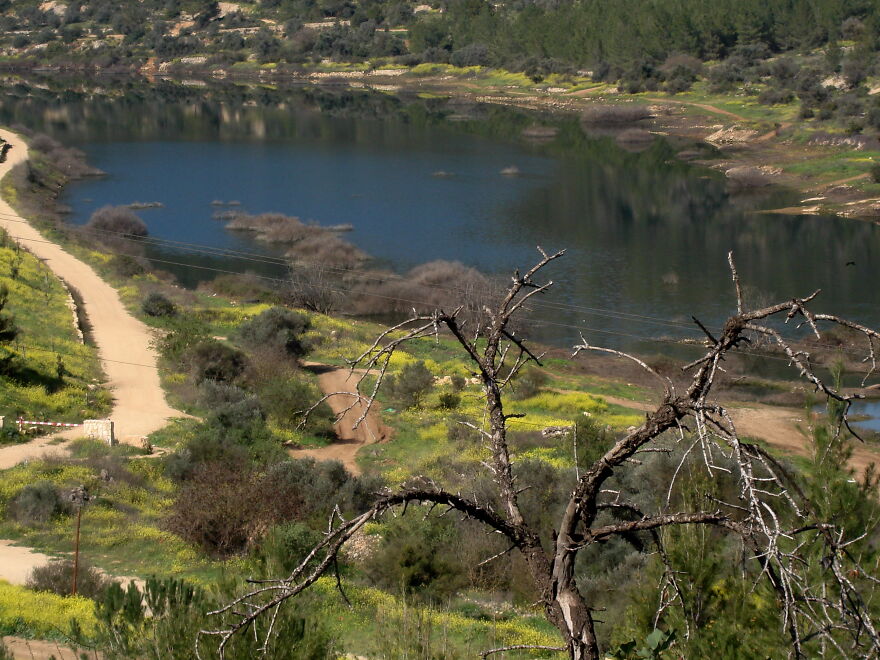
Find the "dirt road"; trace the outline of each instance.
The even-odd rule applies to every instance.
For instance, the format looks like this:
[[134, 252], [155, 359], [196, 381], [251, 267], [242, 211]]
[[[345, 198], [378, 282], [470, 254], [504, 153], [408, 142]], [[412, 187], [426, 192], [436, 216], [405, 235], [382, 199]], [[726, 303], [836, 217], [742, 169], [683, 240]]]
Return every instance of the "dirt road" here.
[[[756, 404], [742, 407], [727, 407], [739, 433], [744, 437], [758, 438], [785, 452], [802, 456], [808, 456], [810, 452], [810, 445], [807, 433], [807, 423], [804, 418], [805, 412], [797, 409]], [[880, 453], [856, 441], [853, 446], [853, 455], [849, 463], [858, 476], [862, 475], [866, 467], [872, 463], [880, 464]], [[656, 407], [649, 403], [633, 401], [627, 399], [602, 395], [604, 399], [610, 403], [646, 412], [653, 411]]]
[[[162, 427], [169, 418], [184, 415], [166, 403], [157, 372], [157, 356], [151, 345], [152, 336], [148, 328], [125, 309], [115, 289], [105, 282], [87, 265], [45, 238], [18, 215], [5, 200], [0, 200], [0, 226], [37, 257], [45, 261], [54, 273], [80, 292], [88, 316], [93, 327], [93, 334], [104, 371], [115, 397], [111, 417], [115, 424], [116, 434], [120, 441], [135, 444], [144, 436]], [[27, 146], [16, 134], [0, 129], [0, 136], [12, 144], [5, 163], [0, 164], [0, 179], [16, 165], [27, 160]], [[37, 452], [23, 458], [41, 455], [45, 448], [35, 447], [31, 450], [15, 447], [8, 460], [0, 456], [0, 468], [10, 460], [22, 460], [22, 452]]]
[[[350, 374], [348, 369], [323, 365], [316, 363], [304, 363], [304, 366], [318, 374], [319, 386], [325, 395], [340, 393], [329, 398], [328, 403], [335, 414], [344, 416], [334, 425], [339, 440], [323, 448], [290, 450], [290, 455], [296, 458], [310, 457], [320, 460], [340, 460], [352, 474], [360, 474], [361, 470], [355, 461], [357, 452], [365, 445], [381, 442], [388, 437], [388, 429], [381, 422], [376, 412], [372, 409], [364, 421], [355, 429], [353, 427], [363, 413], [363, 406], [353, 395], [345, 393], [354, 391], [359, 373]], [[344, 412], [352, 403], [356, 404], [350, 410]]]
[[[80, 660], [80, 653], [55, 642], [39, 640], [32, 640], [16, 637], [7, 636], [2, 638], [7, 649], [12, 653], [12, 657], [18, 660]], [[85, 656], [90, 660], [101, 660], [104, 656], [100, 653], [89, 651]]]

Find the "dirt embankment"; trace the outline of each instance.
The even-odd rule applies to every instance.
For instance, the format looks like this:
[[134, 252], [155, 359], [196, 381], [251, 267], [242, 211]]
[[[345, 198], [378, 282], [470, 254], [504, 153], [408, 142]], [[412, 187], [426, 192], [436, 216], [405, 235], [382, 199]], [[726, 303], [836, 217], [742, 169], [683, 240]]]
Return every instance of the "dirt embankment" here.
[[290, 455], [296, 458], [310, 457], [319, 460], [339, 460], [352, 474], [360, 474], [361, 470], [356, 462], [356, 454], [363, 446], [387, 440], [391, 431], [383, 425], [375, 408], [370, 409], [365, 418], [360, 424], [356, 423], [364, 415], [365, 404], [352, 393], [356, 388], [357, 380], [361, 374], [345, 368], [334, 367], [308, 361], [304, 366], [318, 374], [319, 385], [332, 410], [339, 418], [335, 426], [337, 441], [325, 447], [317, 448], [289, 450]]
[[[92, 333], [107, 381], [113, 392], [114, 400], [111, 418], [114, 422], [116, 435], [121, 441], [136, 444], [145, 436], [164, 426], [168, 419], [185, 415], [167, 404], [160, 384], [157, 366], [157, 355], [152, 345], [153, 336], [149, 329], [126, 310], [116, 290], [106, 283], [88, 265], [48, 240], [15, 212], [6, 200], [0, 199], [0, 226], [14, 239], [49, 266], [51, 270], [68, 284], [79, 291], [92, 327]], [[18, 135], [0, 129], [0, 137], [12, 145], [5, 162], [0, 163], [0, 180], [16, 165], [28, 159], [27, 145]], [[12, 460], [16, 462], [41, 455], [46, 447], [37, 444], [5, 449], [0, 452], [0, 468]], [[75, 430], [61, 435], [68, 438], [78, 436]], [[10, 458], [3, 457], [8, 450]]]

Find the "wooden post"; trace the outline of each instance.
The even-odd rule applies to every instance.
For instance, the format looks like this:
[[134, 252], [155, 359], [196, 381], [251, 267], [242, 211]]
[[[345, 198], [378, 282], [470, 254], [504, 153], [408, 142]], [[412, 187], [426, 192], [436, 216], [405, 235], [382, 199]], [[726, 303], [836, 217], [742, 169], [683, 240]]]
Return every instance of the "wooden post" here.
[[79, 556], [80, 534], [80, 529], [82, 509], [82, 504], [77, 509], [77, 520], [75, 542], [75, 547], [74, 562], [72, 584], [72, 595], [76, 597], [77, 591]]

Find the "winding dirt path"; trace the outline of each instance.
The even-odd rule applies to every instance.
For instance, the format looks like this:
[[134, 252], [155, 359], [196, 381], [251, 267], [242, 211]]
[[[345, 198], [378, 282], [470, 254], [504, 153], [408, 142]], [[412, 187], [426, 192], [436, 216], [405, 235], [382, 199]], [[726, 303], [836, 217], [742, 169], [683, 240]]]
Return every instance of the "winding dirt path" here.
[[[115, 289], [101, 279], [90, 267], [55, 244], [48, 241], [35, 229], [15, 212], [6, 200], [0, 199], [0, 226], [38, 258], [46, 262], [52, 271], [81, 294], [86, 312], [93, 328], [93, 335], [105, 374], [114, 396], [112, 414], [116, 434], [120, 441], [135, 444], [143, 437], [164, 426], [168, 418], [185, 416], [166, 403], [159, 379], [156, 352], [151, 346], [152, 335], [149, 329], [126, 310]], [[0, 165], [0, 180], [15, 166], [28, 160], [27, 146], [19, 136], [6, 130], [0, 130], [0, 136], [12, 145], [5, 162]], [[0, 449], [0, 469], [23, 460], [39, 456], [46, 450], [45, 443], [38, 441], [30, 444]], [[79, 434], [75, 430], [59, 436], [68, 438]]]
[[727, 110], [708, 104], [698, 103], [668, 98], [664, 98], [646, 97], [646, 100], [657, 103], [669, 103], [698, 108], [710, 113], [729, 117], [739, 122], [750, 122], [750, 119]]
[[342, 415], [335, 427], [338, 440], [326, 447], [307, 449], [295, 449], [288, 451], [291, 456], [297, 458], [311, 457], [320, 460], [339, 460], [353, 474], [360, 474], [361, 470], [356, 462], [356, 454], [363, 446], [387, 440], [390, 430], [382, 424], [376, 411], [371, 409], [365, 420], [355, 429], [354, 426], [363, 413], [363, 406], [354, 395], [347, 393], [355, 390], [357, 380], [360, 376], [359, 372], [352, 373], [346, 368], [329, 366], [313, 362], [304, 362], [303, 366], [318, 374], [319, 385], [324, 395], [336, 394], [326, 399], [335, 415]]
[[[778, 449], [800, 456], [810, 456], [810, 446], [806, 428], [807, 422], [804, 418], [805, 412], [797, 409], [757, 404], [741, 407], [727, 407], [738, 431], [744, 436], [761, 439]], [[857, 441], [853, 446], [853, 455], [848, 464], [860, 477], [871, 463], [880, 465], [880, 453]], [[598, 395], [610, 403], [645, 412], [653, 411], [656, 407], [649, 403], [634, 401], [628, 399], [604, 395]]]
[[855, 181], [866, 179], [870, 176], [870, 173], [862, 173], [862, 174], [851, 176], [833, 181], [820, 184], [814, 187], [815, 190], [826, 189], [832, 187], [846, 184]]

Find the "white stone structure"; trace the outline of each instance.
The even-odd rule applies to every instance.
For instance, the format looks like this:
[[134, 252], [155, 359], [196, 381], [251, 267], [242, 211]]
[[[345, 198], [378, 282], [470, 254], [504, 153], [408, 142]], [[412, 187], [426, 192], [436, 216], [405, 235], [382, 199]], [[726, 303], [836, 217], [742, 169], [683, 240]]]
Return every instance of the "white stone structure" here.
[[114, 432], [114, 424], [112, 420], [108, 419], [101, 419], [99, 420], [84, 420], [82, 424], [84, 435], [89, 438], [101, 440], [106, 442], [110, 445], [116, 445], [118, 441], [115, 437]]

